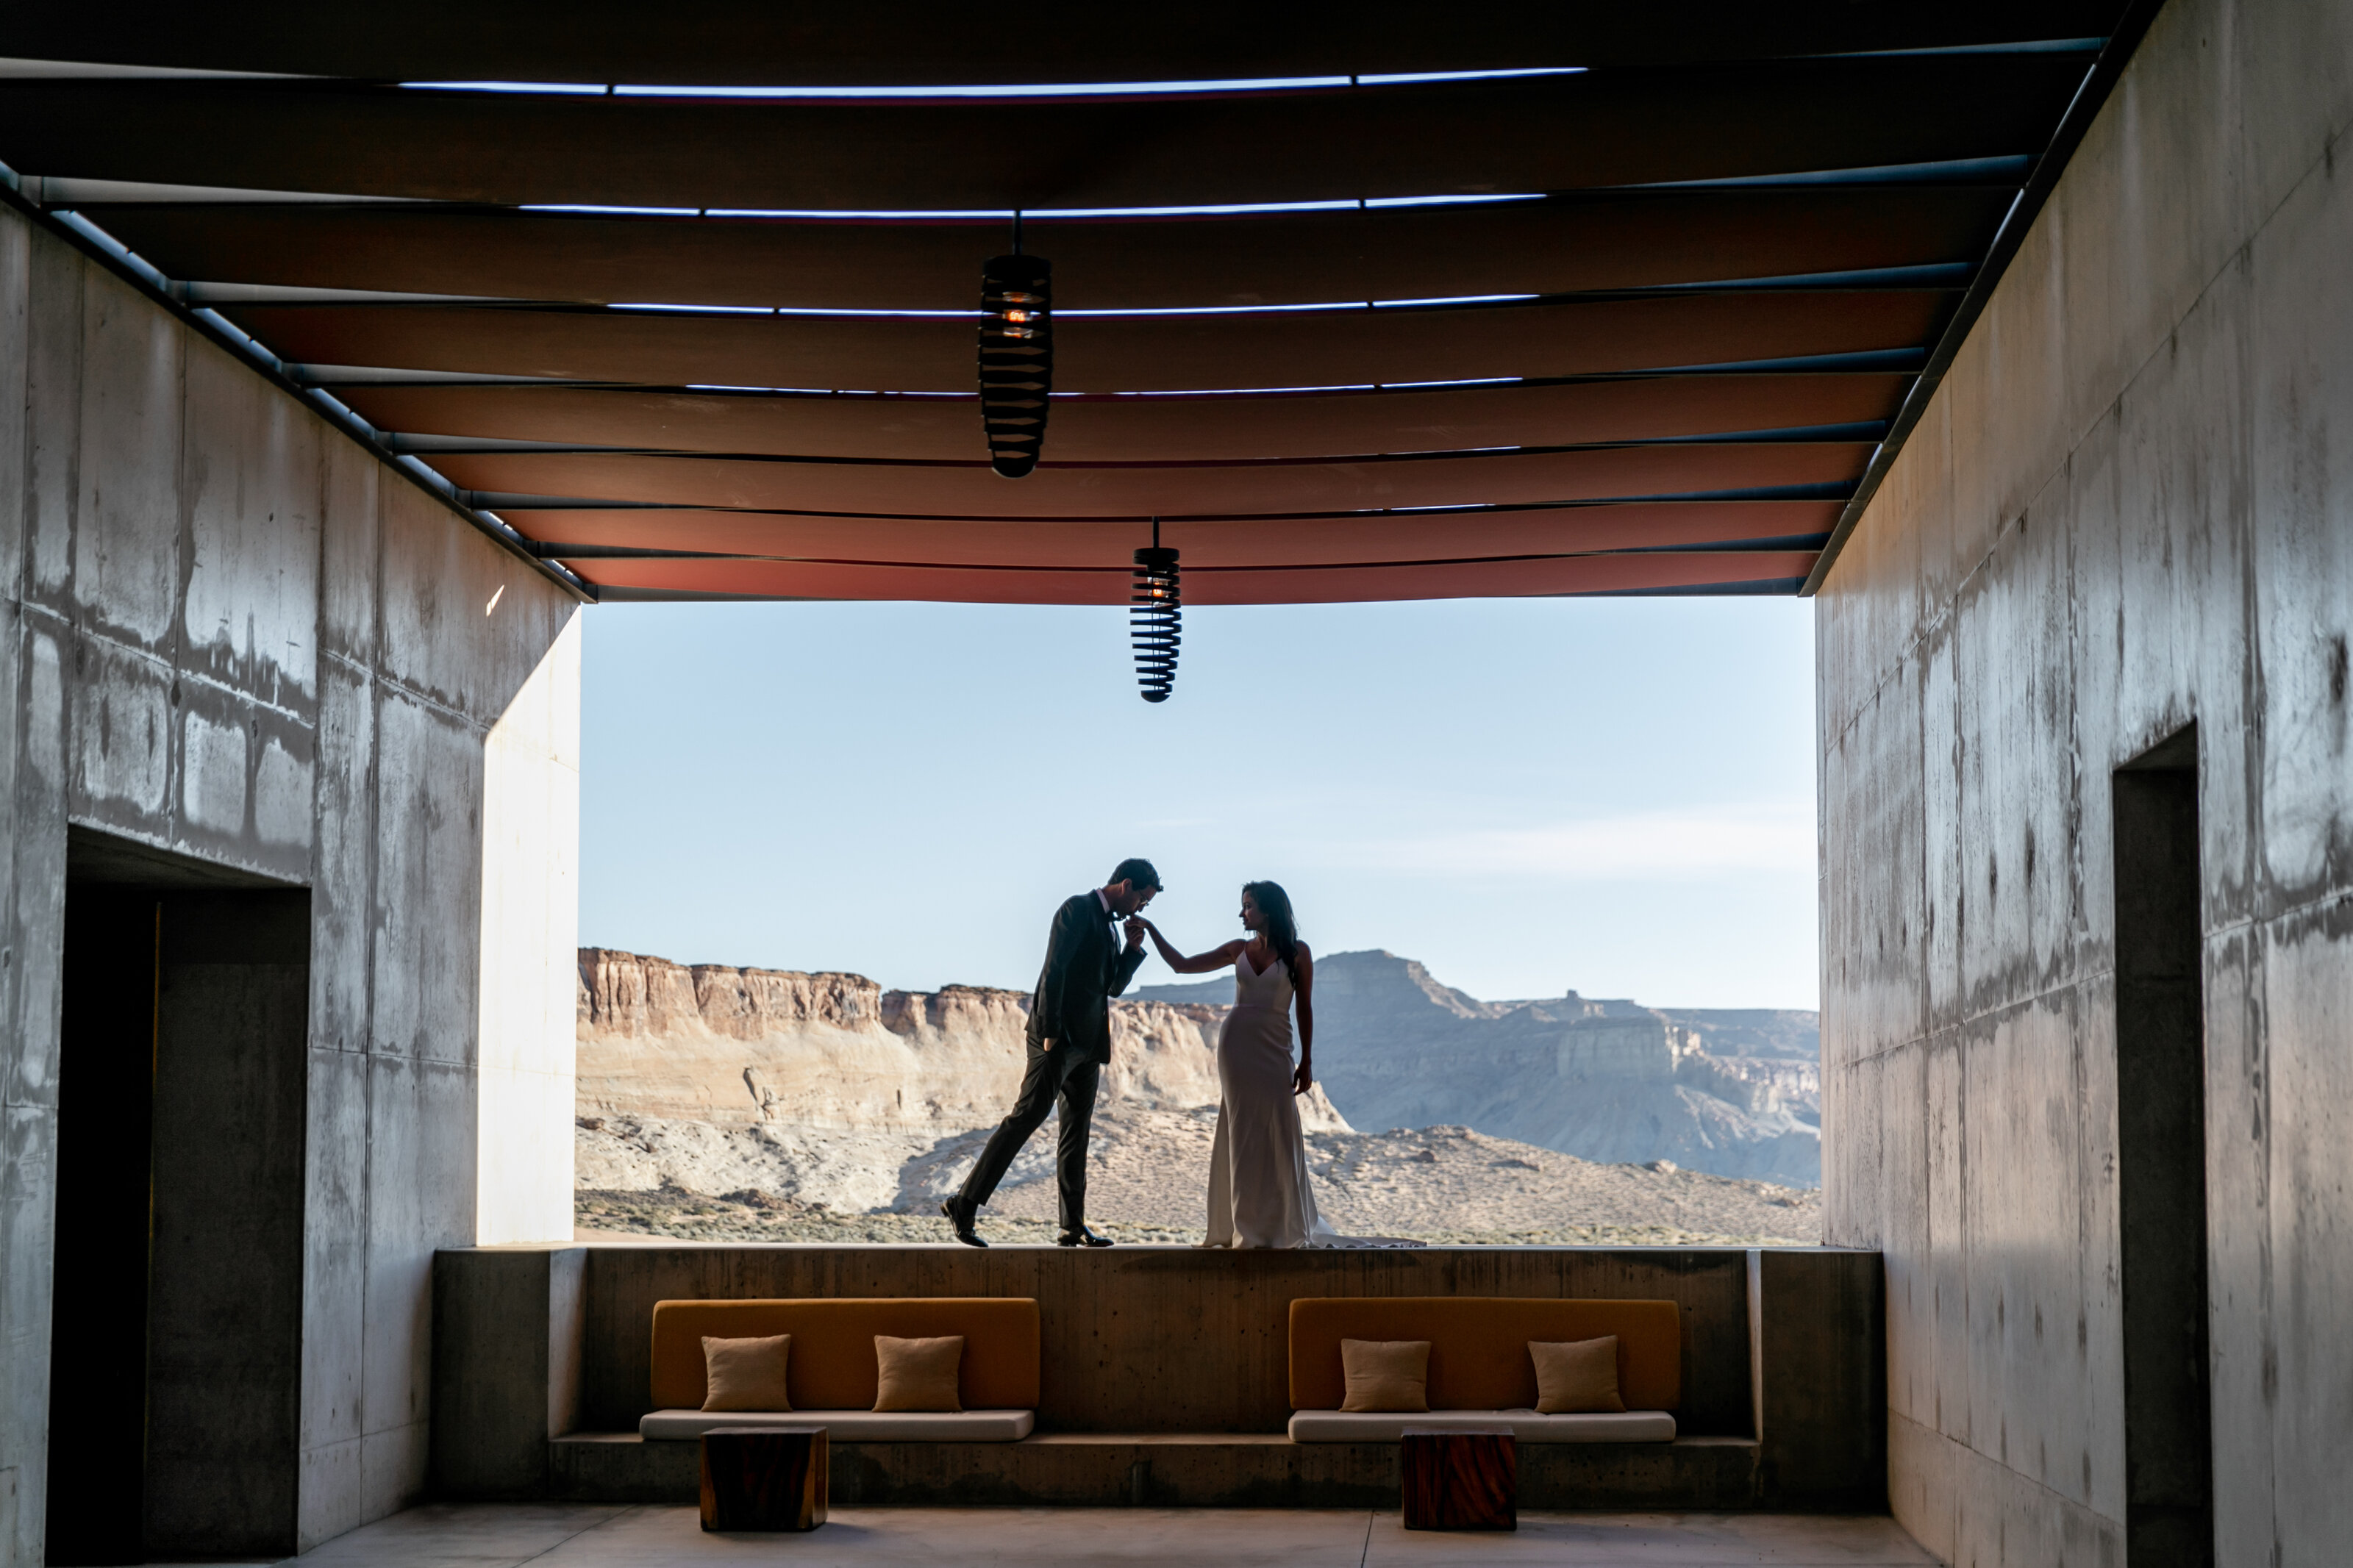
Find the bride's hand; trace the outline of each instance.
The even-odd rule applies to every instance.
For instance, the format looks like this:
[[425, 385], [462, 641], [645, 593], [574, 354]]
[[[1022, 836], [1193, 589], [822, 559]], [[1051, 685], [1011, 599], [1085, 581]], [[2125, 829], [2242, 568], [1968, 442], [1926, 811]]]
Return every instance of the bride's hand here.
[[1314, 1086], [1314, 1078], [1310, 1062], [1303, 1059], [1295, 1069], [1293, 1081], [1294, 1096], [1309, 1094]]

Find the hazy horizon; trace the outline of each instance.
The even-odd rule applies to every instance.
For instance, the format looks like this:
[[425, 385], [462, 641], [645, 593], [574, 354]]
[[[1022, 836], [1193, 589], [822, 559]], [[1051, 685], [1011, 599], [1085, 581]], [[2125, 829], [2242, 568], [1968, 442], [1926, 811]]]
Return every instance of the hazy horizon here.
[[[1239, 883], [1264, 876], [1285, 883], [1318, 952], [1386, 948], [1482, 1000], [1583, 994], [1673, 1007], [1817, 1006], [1811, 605], [1789, 599], [1480, 600], [1189, 610], [1175, 698], [1151, 706], [1136, 698], [1123, 611], [1097, 608], [866, 604], [618, 605], [586, 615], [581, 942], [685, 962], [857, 972], [894, 989], [1030, 985], [1054, 906], [1130, 853], [1152, 857], [1169, 886], [1151, 911], [1174, 942], [1198, 952], [1232, 935]], [[1137, 984], [1181, 982], [1154, 958]]]

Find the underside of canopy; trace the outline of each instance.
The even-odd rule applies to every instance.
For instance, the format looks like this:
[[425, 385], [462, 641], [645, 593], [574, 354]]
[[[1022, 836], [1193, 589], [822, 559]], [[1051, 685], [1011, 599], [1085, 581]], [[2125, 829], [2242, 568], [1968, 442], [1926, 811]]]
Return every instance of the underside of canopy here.
[[[15, 22], [0, 81], [0, 156], [14, 192], [347, 420], [508, 542], [598, 599], [777, 597], [1117, 604], [1156, 519], [1196, 603], [1240, 604], [1516, 595], [1800, 593], [1820, 577], [2135, 38], [2141, 16], [2117, 0], [1909, 7], [1699, 5], [1662, 12], [1374, 5], [1270, 16], [1044, 7], [1001, 29], [985, 10], [934, 3], [826, 8], [590, 4], [409, 7], [400, 16], [280, 3], [140, 20], [59, 7]], [[1018, 480], [991, 471], [975, 372], [981, 263], [1014, 245], [1054, 263], [1054, 389], [1040, 463]]]

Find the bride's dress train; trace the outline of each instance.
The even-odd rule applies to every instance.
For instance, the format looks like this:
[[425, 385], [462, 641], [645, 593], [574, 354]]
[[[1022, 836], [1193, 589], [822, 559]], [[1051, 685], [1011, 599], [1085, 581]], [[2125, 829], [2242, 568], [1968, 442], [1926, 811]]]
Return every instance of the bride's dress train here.
[[1221, 1100], [1211, 1158], [1206, 1247], [1244, 1248], [1411, 1246], [1409, 1241], [1338, 1236], [1318, 1215], [1308, 1175], [1303, 1130], [1294, 1094], [1290, 1011], [1294, 991], [1287, 968], [1278, 957], [1261, 973], [1245, 952], [1235, 960], [1237, 1001], [1220, 1030], [1216, 1050]]

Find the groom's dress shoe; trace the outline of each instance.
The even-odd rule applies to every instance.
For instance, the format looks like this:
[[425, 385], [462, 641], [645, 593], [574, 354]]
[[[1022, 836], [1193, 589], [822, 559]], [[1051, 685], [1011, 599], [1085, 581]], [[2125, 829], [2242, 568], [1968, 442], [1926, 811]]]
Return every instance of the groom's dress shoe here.
[[989, 1244], [974, 1229], [976, 1215], [956, 1198], [952, 1197], [943, 1202], [941, 1211], [951, 1222], [956, 1239], [963, 1244], [973, 1247], [986, 1248]]
[[1107, 1247], [1114, 1245], [1110, 1239], [1097, 1236], [1082, 1225], [1075, 1230], [1063, 1232], [1058, 1237], [1057, 1245], [1062, 1247]]

